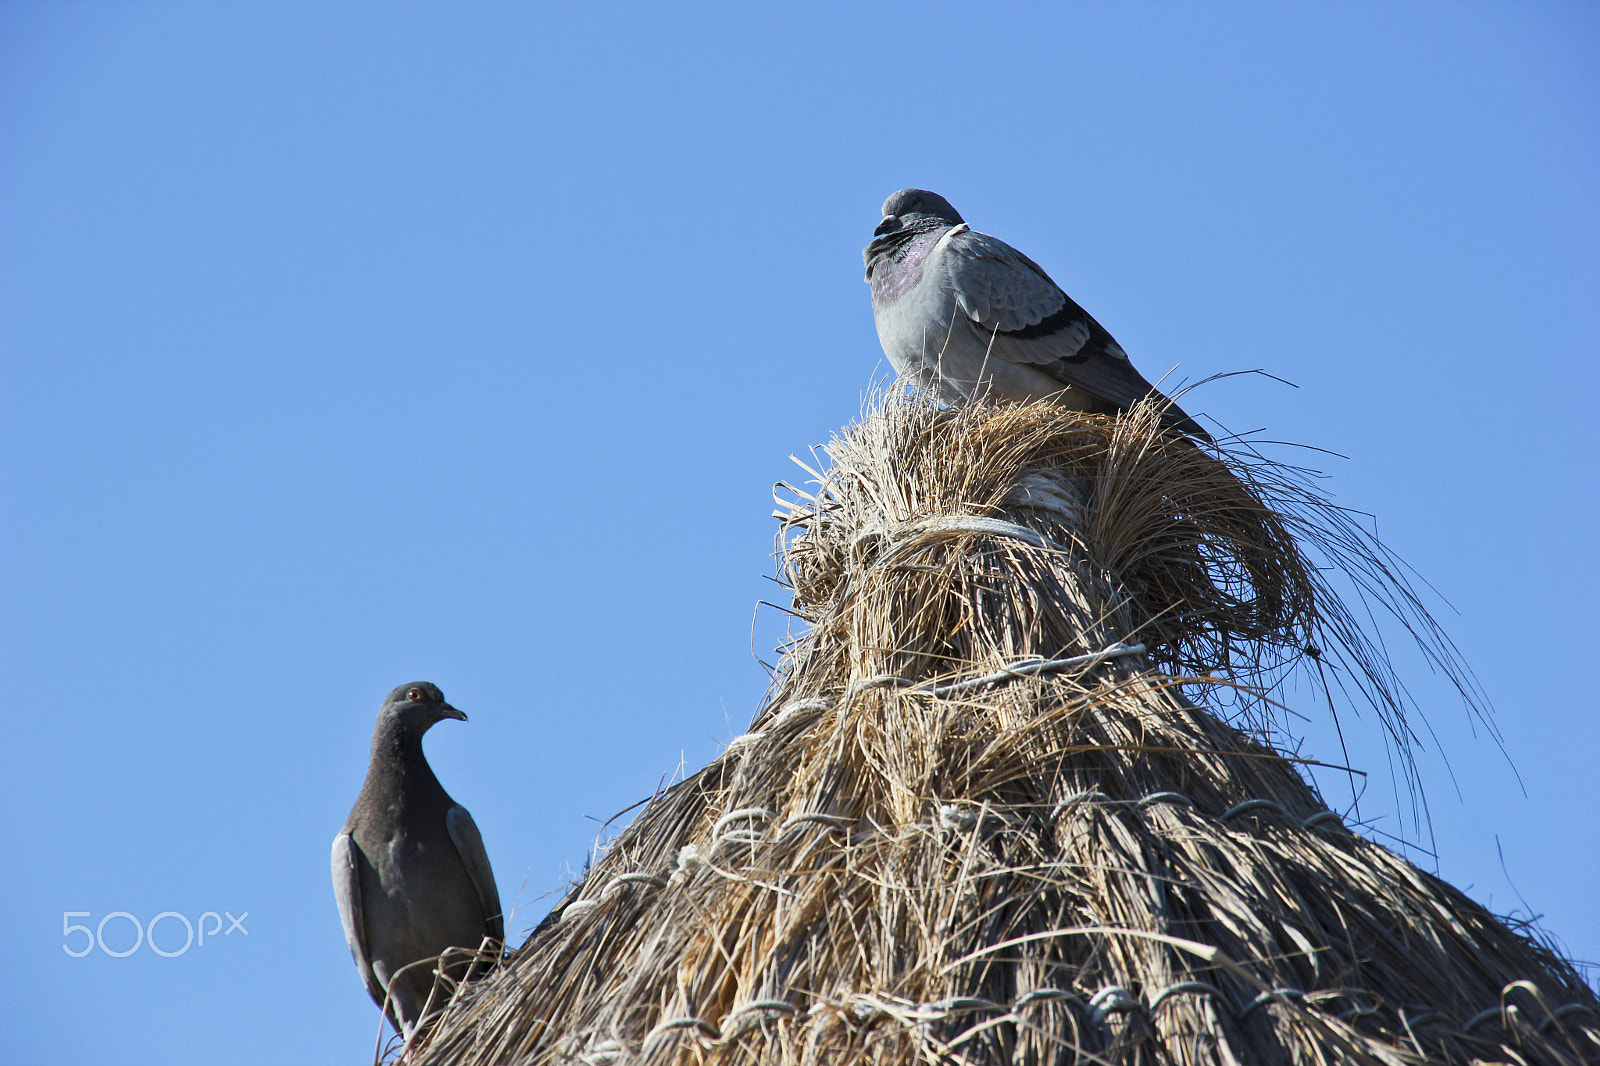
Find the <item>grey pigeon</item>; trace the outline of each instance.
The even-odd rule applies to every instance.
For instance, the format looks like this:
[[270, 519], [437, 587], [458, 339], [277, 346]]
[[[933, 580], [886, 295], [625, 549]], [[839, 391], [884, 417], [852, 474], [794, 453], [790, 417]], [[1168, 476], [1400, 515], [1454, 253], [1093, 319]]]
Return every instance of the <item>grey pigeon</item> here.
[[[390, 1019], [410, 1041], [418, 1025], [434, 982], [435, 959], [451, 947], [476, 951], [485, 937], [504, 943], [504, 923], [493, 873], [479, 832], [470, 814], [445, 792], [426, 761], [422, 748], [423, 733], [443, 718], [466, 721], [466, 715], [450, 705], [433, 683], [417, 682], [395, 688], [384, 700], [376, 722], [367, 777], [349, 817], [332, 847], [332, 878], [343, 929], [354, 960], [372, 998], [381, 1005], [389, 994]], [[466, 956], [444, 969], [454, 980], [468, 977]], [[441, 987], [431, 1010], [441, 1008], [449, 990]]]
[[[945, 198], [927, 190], [905, 189], [891, 194], [883, 205], [883, 217], [863, 255], [881, 345], [896, 371], [950, 404], [982, 397], [1018, 401], [1046, 399], [1074, 410], [1112, 414], [1153, 393], [1160, 395], [1138, 372], [1112, 336], [1026, 256], [996, 238], [971, 229]], [[1175, 404], [1167, 407], [1163, 424], [1206, 441], [1210, 436]]]

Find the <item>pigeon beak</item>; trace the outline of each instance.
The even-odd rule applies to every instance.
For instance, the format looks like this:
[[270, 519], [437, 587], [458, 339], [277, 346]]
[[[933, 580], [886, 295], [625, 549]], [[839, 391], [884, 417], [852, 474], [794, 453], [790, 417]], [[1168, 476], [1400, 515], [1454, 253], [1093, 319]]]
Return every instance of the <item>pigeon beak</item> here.
[[883, 235], [897, 231], [902, 228], [902, 224], [900, 220], [897, 216], [884, 216], [882, 221], [874, 231], [874, 235]]
[[441, 717], [464, 721], [468, 720], [467, 715], [459, 710], [448, 704], [443, 704], [439, 709]]

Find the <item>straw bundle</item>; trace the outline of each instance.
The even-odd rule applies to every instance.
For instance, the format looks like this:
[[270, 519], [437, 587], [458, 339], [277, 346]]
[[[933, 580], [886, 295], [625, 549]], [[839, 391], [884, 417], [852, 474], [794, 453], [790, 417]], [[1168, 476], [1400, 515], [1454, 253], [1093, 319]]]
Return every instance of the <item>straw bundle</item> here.
[[[767, 706], [717, 760], [652, 800], [500, 972], [459, 995], [420, 1052], [431, 1063], [1353, 1063], [1600, 1062], [1600, 1003], [1567, 964], [1446, 885], [1347, 829], [1282, 753], [1187, 698], [1291, 666], [1317, 640], [1405, 734], [1396, 686], [1299, 550], [1306, 520], [1271, 504], [1285, 484], [1160, 434], [1150, 408], [1111, 420], [1039, 406], [951, 409], [895, 398], [828, 447], [832, 469], [785, 511], [781, 569], [810, 628], [788, 651]], [[1383, 580], [1386, 562], [1338, 530], [1324, 538]]]

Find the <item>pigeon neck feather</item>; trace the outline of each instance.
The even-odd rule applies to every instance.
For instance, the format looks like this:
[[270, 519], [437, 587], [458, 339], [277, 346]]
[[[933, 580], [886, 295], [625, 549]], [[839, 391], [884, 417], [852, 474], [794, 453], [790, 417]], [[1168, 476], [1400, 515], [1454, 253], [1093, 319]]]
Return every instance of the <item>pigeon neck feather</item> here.
[[865, 250], [864, 255], [869, 281], [878, 266], [887, 261], [898, 263], [908, 258], [916, 245], [925, 247], [954, 227], [952, 223], [931, 215], [914, 215], [907, 217], [902, 228], [874, 238]]
[[428, 727], [397, 720], [383, 722], [374, 735], [368, 777], [369, 782], [380, 781], [397, 790], [404, 791], [419, 789], [423, 791], [444, 793], [442, 788], [428, 763], [422, 748], [422, 738]]

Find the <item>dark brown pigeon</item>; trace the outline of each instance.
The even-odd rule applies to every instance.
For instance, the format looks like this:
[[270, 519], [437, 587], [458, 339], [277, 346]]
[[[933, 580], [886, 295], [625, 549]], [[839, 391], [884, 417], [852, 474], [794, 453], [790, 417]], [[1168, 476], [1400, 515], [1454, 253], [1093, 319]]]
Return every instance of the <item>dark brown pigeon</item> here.
[[[438, 687], [424, 681], [396, 687], [385, 700], [377, 717], [367, 777], [349, 817], [332, 845], [332, 878], [343, 929], [360, 974], [374, 1000], [383, 1006], [387, 992], [389, 1018], [410, 1041], [423, 1017], [439, 957], [452, 947], [467, 951], [443, 970], [457, 982], [467, 977], [469, 958], [487, 936], [498, 946], [504, 942], [504, 923], [493, 873], [478, 830], [469, 813], [444, 792], [421, 750], [423, 733], [443, 718], [465, 721], [467, 716], [447, 703]], [[439, 1010], [448, 999], [449, 986], [440, 986], [429, 1012]]]

